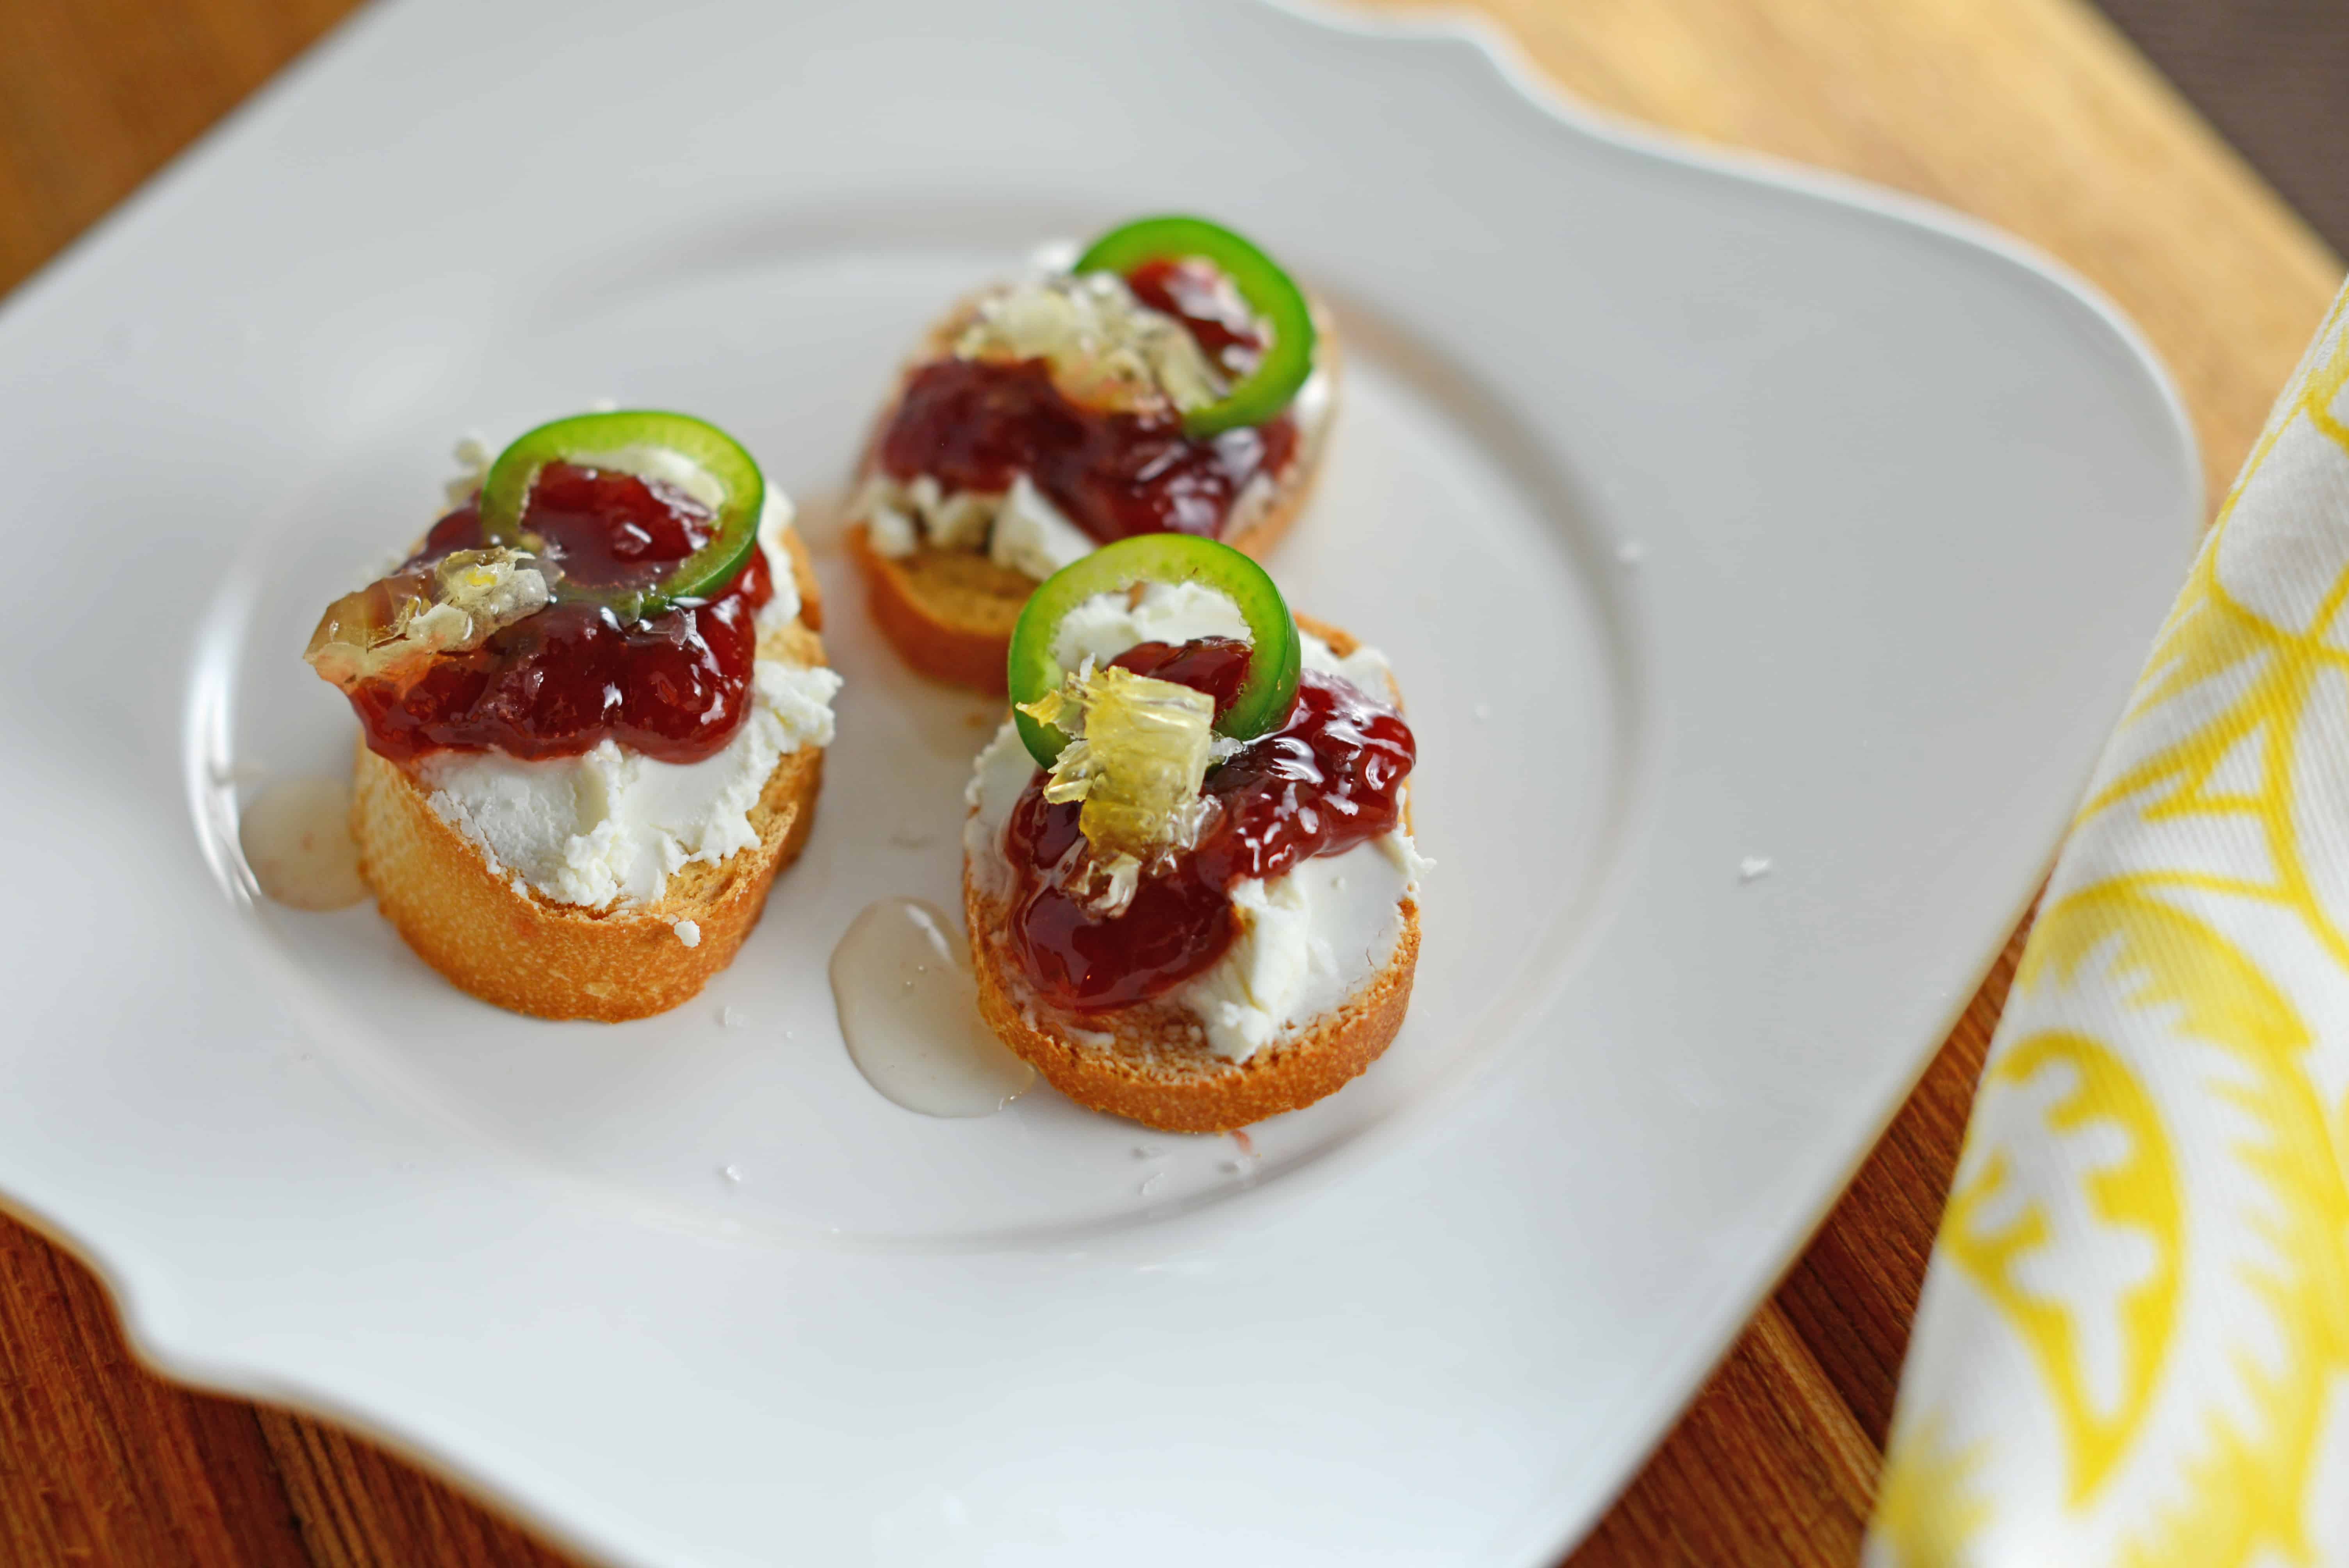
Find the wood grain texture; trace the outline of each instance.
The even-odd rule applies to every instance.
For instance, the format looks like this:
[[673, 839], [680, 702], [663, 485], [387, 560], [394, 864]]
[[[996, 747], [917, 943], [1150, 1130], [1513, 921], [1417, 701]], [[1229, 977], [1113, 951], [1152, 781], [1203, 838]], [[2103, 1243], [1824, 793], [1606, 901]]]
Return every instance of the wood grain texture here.
[[1803, 1562], [1847, 1563], [1857, 1559], [1881, 1452], [1858, 1428], [1795, 1326], [1775, 1303], [1765, 1305], [1697, 1401], [1623, 1499], [1607, 1514], [1571, 1561], [1578, 1563], [1723, 1565]]
[[149, 1375], [129, 1359], [103, 1294], [88, 1272], [27, 1230], [0, 1222], [0, 1559], [13, 1564], [116, 1563], [263, 1564], [290, 1568], [311, 1562], [252, 1407], [186, 1393]]
[[2093, 280], [2135, 319], [2169, 365], [2195, 419], [2213, 503], [2231, 478], [2341, 279], [2340, 262], [2094, 10], [2068, 0], [1482, 0], [1555, 81], [1583, 100], [1697, 138], [1833, 169], [1946, 203], [2015, 232]]
[[419, 1564], [492, 1565], [501, 1568], [564, 1568], [572, 1560], [362, 1439], [287, 1412], [256, 1408], [256, 1421], [316, 1568], [407, 1568]]
[[[2131, 314], [2172, 366], [2200, 436], [2212, 495], [2225, 485], [2331, 295], [2340, 264], [2095, 13], [2075, 0], [1483, 0], [1552, 79], [1589, 104], [1693, 136], [1838, 170], [1946, 202], [2018, 232], [2092, 279]], [[566, 1560], [376, 1447], [302, 1418], [181, 1390], [136, 1367], [88, 1274], [34, 1233], [0, 1220], [0, 1560], [12, 1564], [299, 1564], [543, 1568]], [[1979, 1067], [2019, 949], [2019, 934], [1821, 1232], [1662, 1447], [1572, 1560], [1577, 1568], [1849, 1563], [1864, 1522], [1902, 1348]], [[0, 289], [29, 273], [345, 12], [345, 0], [0, 0]]]
[[2337, 252], [2349, 247], [2349, 168], [2340, 157], [2337, 138], [2310, 131], [2338, 118], [2344, 81], [2349, 81], [2349, 13], [2323, 0], [2098, 0], [2101, 7]]

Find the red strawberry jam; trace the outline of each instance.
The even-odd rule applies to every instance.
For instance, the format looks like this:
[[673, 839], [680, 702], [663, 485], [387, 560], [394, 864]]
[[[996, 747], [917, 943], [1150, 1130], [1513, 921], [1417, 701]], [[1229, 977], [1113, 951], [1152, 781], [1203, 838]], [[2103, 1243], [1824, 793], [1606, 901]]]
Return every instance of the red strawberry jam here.
[[1161, 259], [1145, 263], [1124, 276], [1130, 289], [1143, 304], [1182, 321], [1210, 360], [1233, 375], [1243, 375], [1254, 367], [1264, 344], [1253, 314], [1235, 286], [1212, 264], [1195, 259]]
[[[912, 375], [877, 449], [880, 467], [901, 482], [929, 473], [948, 491], [1000, 492], [1022, 471], [1075, 524], [1102, 543], [1152, 531], [1221, 536], [1238, 494], [1259, 474], [1278, 479], [1296, 456], [1299, 434], [1289, 414], [1201, 440], [1190, 438], [1174, 411], [1117, 412], [1082, 407], [1059, 393], [1042, 359], [999, 363], [948, 357], [922, 366]], [[1195, 262], [1153, 262], [1138, 269], [1126, 280], [1143, 303], [1181, 319], [1210, 358], [1237, 373], [1252, 365], [1262, 343], [1243, 301], [1216, 269]]]
[[[1089, 849], [1078, 827], [1081, 804], [1045, 802], [1040, 769], [1014, 806], [1005, 827], [1004, 849], [1016, 874], [1009, 924], [1011, 953], [1038, 994], [1065, 1009], [1089, 1011], [1123, 1006], [1155, 997], [1215, 964], [1237, 934], [1227, 890], [1240, 878], [1272, 879], [1313, 856], [1340, 853], [1400, 825], [1402, 787], [1415, 762], [1415, 738], [1398, 713], [1340, 678], [1307, 670], [1287, 721], [1209, 772], [1204, 788], [1210, 813], [1195, 848], [1146, 871], [1129, 907], [1115, 918], [1097, 919], [1072, 893]], [[1232, 639], [1212, 638], [1185, 644], [1143, 643], [1112, 661], [1117, 665], [1205, 691], [1226, 707], [1245, 676], [1248, 647]]]
[[[736, 578], [715, 597], [626, 625], [600, 605], [559, 602], [496, 633], [475, 650], [429, 659], [418, 676], [367, 680], [349, 695], [372, 750], [402, 764], [436, 750], [496, 750], [525, 759], [577, 755], [607, 738], [666, 762], [698, 761], [725, 746], [747, 710], [756, 648], [755, 613], [774, 592], [763, 550], [753, 550]], [[568, 580], [596, 587], [649, 585], [709, 540], [712, 513], [670, 485], [554, 462], [541, 471], [521, 521], [524, 531], [542, 537]], [[484, 544], [477, 508], [470, 502], [437, 521], [410, 566]]]

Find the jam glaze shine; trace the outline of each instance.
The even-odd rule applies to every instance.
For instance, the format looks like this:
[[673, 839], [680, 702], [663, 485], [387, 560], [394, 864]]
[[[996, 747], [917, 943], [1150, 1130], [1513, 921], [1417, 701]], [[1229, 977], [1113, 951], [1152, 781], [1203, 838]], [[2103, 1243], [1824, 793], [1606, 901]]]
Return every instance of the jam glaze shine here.
[[[1159, 996], [1215, 964], [1239, 934], [1228, 894], [1235, 881], [1279, 877], [1308, 858], [1340, 853], [1400, 826], [1402, 787], [1415, 762], [1415, 738], [1398, 713], [1337, 676], [1307, 669], [1287, 720], [1209, 772], [1203, 789], [1209, 813], [1194, 847], [1148, 867], [1130, 905], [1115, 918], [1099, 919], [1080, 898], [1090, 848], [1078, 828], [1081, 802], [1047, 802], [1041, 769], [1031, 778], [1004, 824], [1003, 850], [1014, 871], [1007, 945], [1031, 987], [1055, 1006], [1081, 1013], [1127, 1006]], [[1226, 707], [1245, 676], [1248, 649], [1231, 638], [1206, 638], [1177, 645], [1144, 642], [1112, 661], [1121, 667], [1207, 692]]]
[[[664, 762], [697, 762], [724, 748], [747, 711], [756, 654], [756, 613], [774, 593], [765, 551], [760, 547], [726, 589], [710, 598], [628, 624], [595, 603], [560, 601], [492, 634], [476, 649], [433, 658], [419, 670], [363, 682], [349, 695], [371, 750], [407, 765], [431, 752], [495, 750], [527, 760], [577, 755], [608, 738]], [[596, 588], [648, 586], [710, 539], [712, 512], [672, 486], [627, 475], [553, 462], [538, 477], [520, 524], [560, 563], [566, 580]], [[439, 520], [409, 566], [428, 564], [460, 550], [485, 546], [477, 505], [469, 502]]]
[[[902, 482], [927, 473], [948, 491], [1000, 492], [1022, 471], [1079, 528], [1101, 543], [1151, 531], [1222, 537], [1238, 495], [1260, 474], [1277, 481], [1299, 455], [1299, 433], [1291, 414], [1198, 440], [1187, 436], [1172, 408], [1133, 413], [1086, 408], [1061, 394], [1042, 359], [1001, 362], [947, 357], [913, 372], [874, 451], [880, 468]], [[1263, 346], [1246, 304], [1218, 272], [1202, 263], [1158, 261], [1135, 269], [1126, 283], [1142, 303], [1181, 320], [1210, 360], [1236, 377], [1253, 366]]]

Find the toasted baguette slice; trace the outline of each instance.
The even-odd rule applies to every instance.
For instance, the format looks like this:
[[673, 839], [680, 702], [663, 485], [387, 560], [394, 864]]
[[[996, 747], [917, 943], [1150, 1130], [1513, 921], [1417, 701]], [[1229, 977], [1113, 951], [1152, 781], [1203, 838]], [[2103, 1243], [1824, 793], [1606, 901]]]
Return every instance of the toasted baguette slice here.
[[[1062, 1093], [1081, 1105], [1171, 1132], [1223, 1132], [1314, 1103], [1343, 1087], [1381, 1056], [1398, 1034], [1408, 1008], [1421, 935], [1418, 906], [1407, 892], [1400, 903], [1402, 926], [1390, 959], [1338, 1007], [1288, 1033], [1241, 1062], [1209, 1052], [1196, 1022], [1183, 1004], [1166, 997], [1109, 1012], [1077, 1015], [1056, 1009], [1033, 993], [1003, 939], [1011, 912], [983, 891], [966, 862], [964, 901], [980, 1012], [997, 1036]], [[1360, 645], [1345, 632], [1299, 615], [1297, 622], [1345, 658]]]
[[[351, 822], [362, 874], [383, 913], [415, 953], [459, 988], [499, 1006], [545, 1018], [617, 1022], [661, 1013], [689, 999], [730, 962], [760, 916], [774, 876], [798, 856], [808, 837], [822, 777], [823, 748], [807, 745], [779, 758], [749, 817], [760, 841], [716, 863], [692, 862], [671, 875], [659, 901], [600, 913], [553, 901], [492, 865], [484, 853], [430, 808], [427, 790], [407, 770], [369, 750], [362, 738], [357, 748]], [[802, 605], [797, 622], [761, 636], [759, 655], [812, 667], [823, 664], [819, 593], [803, 547], [794, 533], [785, 533]], [[682, 920], [698, 927], [698, 941], [688, 947], [675, 927]]]
[[[1007, 693], [1006, 666], [1011, 631], [1037, 581], [976, 551], [920, 545], [908, 556], [891, 558], [872, 548], [865, 522], [854, 519], [847, 539], [867, 584], [870, 611], [876, 624], [906, 663], [926, 676], [995, 695]], [[1226, 542], [1259, 561], [1284, 537], [1310, 500], [1334, 417], [1341, 354], [1334, 324], [1316, 301], [1317, 368], [1330, 377], [1332, 402], [1313, 430], [1303, 433], [1297, 454], [1253, 517]], [[858, 488], [875, 472], [880, 438], [895, 414], [898, 397], [894, 395], [877, 419], [855, 479]], [[947, 326], [968, 314], [968, 301], [926, 339], [925, 354], [900, 378], [899, 394], [915, 369], [945, 353], [954, 335]]]

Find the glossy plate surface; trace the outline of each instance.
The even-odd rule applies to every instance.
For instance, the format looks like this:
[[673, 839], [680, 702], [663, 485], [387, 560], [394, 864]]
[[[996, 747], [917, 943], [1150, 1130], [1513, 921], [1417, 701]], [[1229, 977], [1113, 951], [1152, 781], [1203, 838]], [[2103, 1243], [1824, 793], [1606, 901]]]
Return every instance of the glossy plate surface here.
[[[1826, 181], [1689, 156], [1542, 103], [1464, 32], [1308, 16], [1240, 0], [660, 7], [408, 0], [350, 26], [0, 313], [0, 406], [13, 494], [0, 532], [26, 595], [0, 628], [0, 835], [19, 893], [0, 903], [13, 1004], [0, 1043], [0, 1191], [101, 1269], [141, 1350], [176, 1375], [328, 1410], [440, 1463], [571, 1541], [620, 1563], [1538, 1563], [1591, 1519], [1783, 1266], [1923, 1063], [2031, 890], [2189, 548], [2199, 484], [2174, 399], [2135, 337], [2073, 284], [1954, 220]], [[925, 319], [1044, 240], [1188, 207], [1256, 234], [1336, 302], [1350, 356], [1340, 430], [1314, 511], [1270, 562], [1297, 603], [1389, 651], [1421, 737], [1426, 945], [1406, 1034], [1370, 1077], [1237, 1144], [1145, 1135], [1037, 1091], [999, 1118], [933, 1122], [874, 1096], [844, 1058], [823, 974], [834, 936], [874, 897], [953, 899], [961, 784], [988, 708], [905, 676], [865, 622], [831, 518], [864, 424]], [[508, 436], [599, 397], [692, 409], [735, 431], [804, 508], [847, 689], [815, 839], [736, 966], [687, 1008], [619, 1029], [510, 1018], [441, 986], [367, 909], [308, 917], [255, 903], [235, 846], [236, 811], [263, 783], [338, 766], [350, 722], [297, 656], [316, 609], [424, 526], [458, 433]]]

